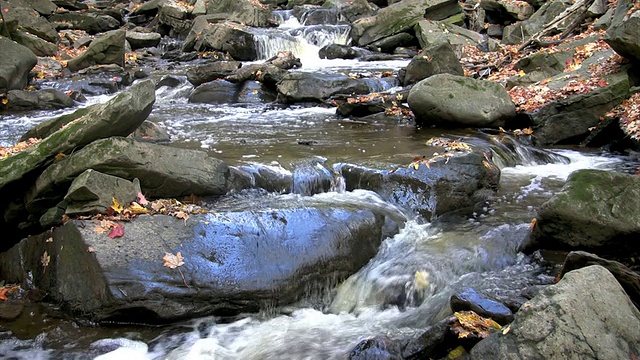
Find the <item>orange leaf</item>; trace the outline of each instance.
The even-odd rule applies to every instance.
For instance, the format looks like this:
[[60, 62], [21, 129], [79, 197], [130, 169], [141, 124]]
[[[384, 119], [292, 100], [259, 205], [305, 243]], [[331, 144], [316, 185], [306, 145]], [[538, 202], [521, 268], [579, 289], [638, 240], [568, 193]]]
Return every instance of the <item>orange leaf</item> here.
[[0, 289], [0, 300], [7, 301], [5, 300], [9, 300], [8, 299], [6, 295], [8, 288], [3, 287], [1, 288]]

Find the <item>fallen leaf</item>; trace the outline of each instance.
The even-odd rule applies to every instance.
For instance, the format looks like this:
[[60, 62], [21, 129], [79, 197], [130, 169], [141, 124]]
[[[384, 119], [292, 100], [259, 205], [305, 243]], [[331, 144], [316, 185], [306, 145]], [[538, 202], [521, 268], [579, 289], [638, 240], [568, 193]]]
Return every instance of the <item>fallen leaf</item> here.
[[87, 252], [92, 253], [96, 252], [94, 251], [96, 250], [92, 247], [90, 245], [87, 249]]
[[112, 227], [110, 232], [107, 236], [113, 239], [113, 238], [122, 237], [124, 234], [124, 227], [121, 223], [117, 223], [116, 225]]
[[53, 237], [50, 237], [45, 240], [46, 243], [50, 243], [54, 241]]
[[143, 206], [147, 206], [149, 203], [147, 199], [146, 200], [145, 196], [140, 192], [139, 191], [137, 195], [138, 203]]
[[4, 287], [3, 287], [1, 288], [0, 289], [0, 300], [7, 301], [5, 300], [9, 300], [8, 299], [6, 295], [6, 294], [8, 291], [8, 289]]
[[119, 203], [115, 197], [113, 197], [112, 200], [113, 204], [110, 208], [114, 210], [117, 213], [121, 213], [124, 209], [124, 207]]
[[132, 213], [137, 215], [140, 214], [146, 214], [150, 212], [150, 210], [142, 206], [136, 202], [132, 202], [132, 203], [127, 209], [131, 211]]
[[67, 156], [63, 153], [58, 153], [55, 157], [54, 159], [57, 161], [58, 161], [64, 158], [65, 157]]
[[43, 266], [43, 272], [49, 264], [50, 262], [50, 256], [47, 251], [45, 251], [42, 256], [41, 259], [41, 263]]
[[182, 211], [179, 211], [175, 213], [174, 216], [179, 219], [183, 219], [184, 221], [184, 225], [185, 227], [190, 216], [186, 212]]
[[164, 266], [172, 269], [176, 269], [176, 268], [181, 266], [184, 265], [184, 260], [181, 254], [181, 252], [177, 252], [177, 254], [175, 255], [171, 253], [165, 252], [165, 256], [161, 259], [164, 261]]
[[531, 230], [534, 229], [537, 224], [537, 218], [533, 218], [529, 225], [529, 227]]

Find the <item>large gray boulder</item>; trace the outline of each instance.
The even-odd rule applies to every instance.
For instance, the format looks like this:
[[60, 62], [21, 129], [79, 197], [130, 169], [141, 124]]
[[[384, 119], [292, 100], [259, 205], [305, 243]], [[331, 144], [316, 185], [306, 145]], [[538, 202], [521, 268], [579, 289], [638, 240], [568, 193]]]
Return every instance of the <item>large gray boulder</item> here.
[[241, 61], [255, 61], [258, 57], [258, 50], [256, 47], [255, 37], [250, 28], [228, 21], [223, 22], [208, 24], [201, 32], [195, 43], [194, 48], [199, 51], [212, 50], [216, 50], [228, 53], [233, 59]]
[[237, 61], [215, 61], [210, 63], [189, 68], [186, 73], [188, 81], [195, 86], [218, 79], [223, 79], [227, 76], [232, 74], [243, 65]]
[[507, 330], [499, 331], [478, 343], [471, 351], [472, 360], [488, 359], [620, 359], [633, 358], [640, 353], [640, 313], [611, 273], [601, 266], [591, 266], [567, 273], [561, 281], [542, 290], [539, 294], [524, 305], [515, 315], [515, 320]]
[[[334, 203], [306, 203], [302, 198], [287, 196], [270, 196], [249, 202], [246, 207], [229, 208], [225, 211], [205, 214], [191, 214], [187, 221], [166, 215], [143, 215], [122, 224], [124, 236], [111, 239], [95, 230], [96, 225], [90, 220], [73, 220], [49, 233], [25, 239], [7, 252], [0, 254], [0, 277], [13, 283], [30, 281], [69, 311], [97, 321], [114, 321], [160, 323], [214, 314], [226, 316], [284, 305], [302, 299], [308, 292], [331, 287], [359, 269], [375, 254], [381, 241], [385, 216], [354, 204], [338, 205]], [[183, 256], [183, 263], [173, 268], [163, 266], [166, 253]], [[51, 260], [46, 265], [42, 263], [43, 254]]]
[[616, 52], [632, 61], [636, 62], [640, 61], [640, 11], [636, 8], [634, 8], [635, 2], [626, 0], [619, 1], [615, 11], [614, 17], [610, 26], [606, 33], [605, 40]]
[[365, 46], [382, 39], [403, 32], [411, 31], [418, 22], [425, 19], [436, 20], [442, 20], [462, 12], [461, 8], [457, 1], [447, 0], [402, 0], [379, 10], [376, 15], [369, 17], [361, 18], [353, 22], [351, 36], [361, 46]]
[[207, 15], [212, 15], [224, 19], [249, 26], [258, 27], [270, 27], [278, 25], [272, 12], [268, 7], [256, 1], [246, 0], [205, 0]]
[[95, 65], [115, 64], [124, 67], [125, 41], [126, 30], [114, 30], [105, 33], [91, 42], [86, 51], [77, 57], [68, 61], [67, 68], [72, 71], [77, 71]]
[[36, 91], [13, 90], [7, 91], [7, 108], [15, 110], [27, 110], [50, 109], [61, 109], [71, 107], [75, 105], [75, 101], [63, 92], [55, 89], [43, 89]]
[[25, 198], [26, 207], [30, 212], [39, 213], [55, 205], [62, 197], [73, 180], [87, 169], [91, 169], [129, 180], [139, 179], [143, 192], [150, 197], [174, 198], [191, 195], [204, 196], [213, 196], [226, 194], [228, 166], [220, 160], [210, 157], [203, 151], [182, 149], [138, 141], [128, 138], [113, 137], [95, 141], [82, 149], [49, 166], [37, 179], [33, 187]]
[[491, 127], [495, 128], [503, 126], [504, 122], [516, 116], [515, 106], [506, 90], [498, 83], [449, 74], [438, 74], [430, 77], [417, 83], [411, 90], [408, 97], [408, 104], [415, 115], [417, 123], [429, 126], [436, 125], [451, 127]]
[[506, 44], [519, 44], [526, 41], [532, 36], [543, 29], [546, 24], [547, 24], [571, 5], [571, 1], [565, 0], [554, 0], [546, 3], [539, 9], [528, 19], [519, 23], [507, 26], [504, 29], [502, 38], [502, 42]]
[[155, 99], [155, 87], [153, 81], [147, 80], [138, 83], [113, 98], [100, 107], [94, 109], [77, 120], [58, 130], [40, 142], [14, 155], [0, 160], [0, 193], [4, 191], [4, 187], [21, 179], [27, 174], [37, 172], [50, 163], [57, 154], [71, 154], [97, 139], [113, 136], [126, 136], [135, 130], [146, 118], [150, 112]]
[[27, 86], [29, 77], [29, 72], [37, 64], [37, 59], [33, 52], [24, 46], [17, 43], [7, 38], [0, 36], [0, 47], [2, 50], [2, 56], [0, 56], [0, 93], [5, 93], [9, 90], [21, 90]]
[[154, 32], [128, 31], [126, 31], [126, 39], [129, 44], [133, 50], [141, 48], [157, 46], [161, 40], [161, 34]]
[[137, 186], [131, 181], [110, 175], [101, 173], [92, 169], [88, 169], [73, 180], [64, 198], [66, 205], [65, 214], [69, 216], [90, 214], [107, 213], [108, 208], [112, 206], [114, 198], [120, 204], [126, 205], [137, 199], [137, 194], [141, 191], [138, 181], [134, 182], [139, 185]]
[[421, 20], [414, 27], [415, 34], [421, 48], [424, 49], [435, 44], [441, 43], [445, 39], [454, 47], [467, 45], [483, 47], [486, 47], [486, 51], [494, 51], [497, 46], [497, 42], [478, 33], [456, 25], [443, 21]]
[[528, 253], [537, 249], [585, 250], [601, 254], [629, 255], [640, 250], [640, 183], [640, 177], [617, 172], [597, 170], [580, 170], [571, 174], [562, 190], [543, 205], [538, 212], [536, 225], [523, 249]]
[[58, 48], [57, 44], [47, 41], [37, 36], [20, 29], [15, 30], [17, 31], [11, 31], [11, 35], [12, 39], [30, 49], [36, 56], [43, 57], [56, 56], [57, 54]]
[[455, 75], [464, 76], [464, 71], [452, 46], [445, 38], [441, 37], [438, 42], [435, 42], [425, 47], [418, 55], [413, 58], [406, 68], [403, 80], [403, 85], [406, 86], [416, 83], [433, 75], [445, 73]]

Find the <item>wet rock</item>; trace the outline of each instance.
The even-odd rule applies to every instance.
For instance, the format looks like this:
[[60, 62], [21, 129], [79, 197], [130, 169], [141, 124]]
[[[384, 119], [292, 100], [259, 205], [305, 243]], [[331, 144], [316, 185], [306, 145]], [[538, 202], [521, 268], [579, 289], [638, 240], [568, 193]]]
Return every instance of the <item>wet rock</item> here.
[[365, 46], [384, 38], [403, 32], [411, 31], [418, 22], [426, 18], [433, 20], [442, 20], [462, 12], [460, 5], [456, 1], [444, 0], [402, 0], [379, 10], [376, 15], [356, 20], [352, 25], [351, 37], [361, 46]]
[[385, 90], [384, 79], [365, 79], [367, 78], [355, 79], [351, 78], [345, 75], [298, 72], [293, 72], [287, 74], [277, 85], [277, 89], [279, 93], [286, 102], [322, 101], [333, 95], [340, 94], [368, 94]]
[[257, 2], [246, 0], [219, 0], [217, 1], [210, 1], [206, 2], [206, 10], [208, 15], [214, 15], [227, 20], [237, 23], [255, 27], [271, 27], [277, 25], [275, 18], [269, 8]]
[[41, 15], [46, 17], [52, 14], [56, 11], [58, 6], [56, 4], [49, 0], [32, 0], [30, 1], [29, 2], [31, 7], [35, 10]]
[[438, 74], [430, 77], [417, 83], [411, 90], [407, 99], [409, 106], [416, 116], [416, 123], [428, 126], [435, 125], [454, 127], [491, 127], [495, 128], [504, 126], [505, 122], [516, 116], [515, 106], [506, 90], [498, 83], [448, 74]]
[[371, 43], [367, 48], [372, 48], [378, 51], [388, 53], [392, 53], [397, 48], [401, 47], [405, 47], [417, 44], [417, 40], [412, 34], [406, 33], [400, 33], [393, 35], [389, 36]]
[[30, 70], [36, 65], [37, 59], [33, 52], [26, 47], [4, 37], [0, 37], [0, 48], [2, 48], [2, 55], [0, 58], [0, 93], [5, 93], [9, 90], [23, 90], [28, 84]]
[[636, 240], [640, 234], [640, 177], [622, 173], [597, 170], [580, 170], [571, 174], [561, 191], [541, 206], [538, 212], [536, 224], [527, 243], [522, 246], [524, 251], [531, 252], [537, 249], [582, 250], [591, 251], [601, 255], [614, 254], [630, 256], [640, 253], [640, 248]]
[[472, 311], [483, 317], [490, 318], [502, 325], [508, 324], [513, 321], [513, 314], [509, 308], [503, 304], [495, 300], [489, 298], [479, 293], [471, 288], [465, 288], [461, 291], [451, 296], [450, 301], [451, 310], [455, 312], [460, 311]]
[[270, 64], [284, 70], [287, 70], [297, 68], [301, 68], [302, 64], [299, 58], [295, 57], [291, 51], [279, 51], [276, 55], [272, 57], [265, 61], [266, 64]]
[[238, 91], [236, 101], [239, 103], [269, 103], [277, 100], [277, 96], [276, 91], [268, 86], [257, 81], [244, 81], [241, 85]]
[[406, 341], [402, 349], [402, 359], [409, 359], [444, 358], [447, 354], [458, 342], [458, 337], [450, 329], [456, 321], [456, 317], [448, 317], [431, 326], [420, 335]]
[[[190, 19], [191, 10], [174, 1], [162, 1], [157, 4], [159, 9], [157, 17], [159, 23], [169, 29], [168, 35], [172, 37], [181, 37], [191, 28], [192, 22]], [[166, 34], [166, 31], [160, 32]]]
[[353, 360], [398, 360], [402, 359], [399, 355], [399, 350], [397, 344], [391, 340], [380, 337], [371, 338], [363, 340], [353, 348], [346, 359]]
[[289, 171], [281, 167], [258, 164], [247, 164], [241, 166], [236, 169], [236, 178], [233, 184], [232, 188], [239, 190], [249, 187], [263, 189], [272, 193], [290, 193], [293, 187], [293, 174]]
[[301, 24], [305, 26], [318, 25], [335, 25], [339, 24], [340, 14], [339, 9], [335, 7], [329, 7], [329, 8], [304, 5], [302, 6], [294, 6], [292, 10], [293, 15], [298, 19]]
[[392, 170], [380, 170], [349, 164], [336, 164], [336, 170], [340, 172], [345, 179], [347, 189], [366, 189], [376, 192], [385, 200], [418, 213], [428, 220], [452, 211], [468, 211], [494, 194], [499, 180], [500, 172], [496, 166], [484, 166], [483, 161], [488, 161], [481, 152], [473, 152], [468, 154], [439, 159], [430, 164], [428, 169], [426, 165], [419, 165], [417, 169], [412, 166], [399, 168]]
[[259, 81], [271, 91], [276, 91], [276, 86], [288, 73], [287, 71], [270, 64], [265, 63], [261, 64], [252, 64], [241, 67], [232, 74], [225, 77], [226, 80], [235, 83], [242, 83], [248, 81]]
[[[534, 12], [534, 7], [526, 2], [513, 2], [498, 0], [488, 0], [480, 2], [481, 7], [488, 13], [494, 13], [501, 19], [500, 23], [504, 23], [505, 20], [513, 22], [519, 20], [527, 20]], [[496, 17], [494, 14], [494, 20]]]
[[138, 177], [144, 194], [151, 197], [166, 198], [176, 198], [193, 194], [197, 196], [214, 196], [226, 193], [226, 179], [228, 168], [222, 161], [208, 156], [205, 152], [182, 149], [138, 141], [127, 138], [113, 137], [96, 141], [90, 144], [48, 167], [38, 178], [34, 186], [25, 199], [28, 210], [38, 213], [56, 204], [74, 179], [89, 168], [111, 175], [130, 180]]
[[182, 84], [183, 84], [184, 81], [180, 78], [176, 76], [170, 75], [165, 75], [157, 81], [156, 86], [156, 88], [159, 88], [165, 86], [170, 88], [174, 88]]
[[524, 305], [515, 315], [515, 319], [509, 330], [495, 333], [478, 343], [471, 351], [471, 359], [528, 359], [539, 358], [550, 359], [554, 358], [577, 359], [607, 359], [626, 358], [633, 354], [640, 354], [640, 313], [633, 305], [624, 291], [609, 271], [600, 266], [591, 266], [567, 273], [559, 283], [547, 287], [537, 296]]
[[238, 84], [235, 84], [225, 80], [217, 80], [215, 81], [211, 81], [197, 86], [189, 97], [189, 102], [194, 103], [211, 103], [215, 104], [232, 103], [237, 102], [238, 94], [240, 88]]
[[[364, 0], [354, 0], [347, 3], [340, 7], [341, 13], [350, 23], [352, 23], [361, 18], [365, 17], [369, 17], [375, 15], [379, 8], [371, 2]], [[325, 2], [329, 4], [329, 1]]]
[[70, 12], [66, 13], [61, 13], [53, 15], [48, 19], [55, 25], [58, 30], [72, 29], [85, 31], [90, 34], [96, 34], [118, 29], [120, 26], [120, 22], [111, 16], [99, 13], [91, 13]]
[[67, 66], [70, 71], [77, 71], [94, 65], [103, 64], [114, 64], [124, 67], [125, 39], [126, 32], [123, 30], [115, 30], [106, 33], [99, 37], [93, 40], [85, 52], [73, 59], [69, 60]]
[[216, 61], [214, 62], [193, 67], [187, 70], [187, 78], [189, 82], [195, 86], [215, 80], [219, 79], [223, 79], [227, 76], [232, 74], [243, 65], [237, 61]]
[[605, 40], [616, 52], [632, 61], [636, 62], [640, 61], [640, 13], [637, 9], [631, 10], [634, 6], [634, 1], [625, 0], [618, 2], [611, 25], [606, 33]]
[[605, 259], [593, 254], [581, 251], [572, 251], [567, 255], [560, 274], [561, 279], [567, 273], [574, 270], [588, 266], [595, 265], [601, 266], [609, 270], [620, 284], [637, 308], [640, 309], [640, 275], [626, 266], [619, 262]]
[[503, 33], [502, 42], [506, 44], [519, 44], [525, 41], [538, 32], [543, 29], [543, 27], [570, 6], [572, 2], [565, 0], [555, 0], [546, 3], [541, 7], [528, 19], [519, 23], [505, 27]]
[[52, 0], [52, 1], [56, 6], [64, 8], [72, 11], [87, 10], [89, 6], [85, 3], [78, 0]]
[[141, 48], [157, 46], [160, 42], [162, 36], [158, 33], [152, 32], [127, 31], [125, 37], [128, 42], [133, 50]]
[[389, 108], [401, 106], [402, 99], [406, 99], [408, 91], [391, 94], [382, 94], [382, 96], [374, 97], [365, 101], [348, 101], [349, 97], [336, 97], [332, 98], [339, 104], [335, 112], [342, 117], [364, 117], [375, 114], [383, 113]]
[[455, 75], [464, 76], [464, 71], [452, 46], [444, 37], [439, 37], [440, 41], [432, 43], [424, 48], [417, 56], [415, 56], [407, 66], [404, 78], [402, 81], [404, 86], [414, 84], [433, 75], [445, 73]]
[[336, 44], [332, 44], [322, 47], [319, 51], [319, 57], [325, 59], [355, 59], [363, 56], [370, 53], [370, 51], [363, 49], [346, 45]]
[[7, 93], [7, 106], [9, 109], [20, 110], [54, 109], [61, 109], [71, 107], [75, 105], [75, 102], [68, 96], [65, 93], [55, 89], [44, 89], [42, 90], [34, 91], [12, 90]]
[[[159, 323], [214, 314], [228, 316], [288, 304], [303, 298], [306, 292], [333, 285], [356, 271], [375, 254], [380, 243], [384, 216], [353, 206], [342, 206], [334, 204], [308, 204], [297, 198], [268, 197], [254, 200], [248, 207], [191, 216], [187, 221], [164, 215], [143, 215], [123, 224], [125, 236], [105, 241], [106, 235], [95, 232], [91, 220], [73, 220], [49, 234], [27, 238], [11, 250], [0, 255], [0, 277], [21, 283], [26, 280], [27, 273], [34, 273], [34, 284], [40, 289], [47, 291], [68, 310], [94, 320]], [[171, 269], [163, 265], [163, 257], [167, 252], [176, 255], [179, 251], [183, 257], [184, 265]], [[44, 271], [40, 260], [45, 250], [51, 259]], [[45, 242], [43, 237], [51, 237], [53, 242]]]
[[202, 31], [200, 36], [195, 43], [194, 48], [199, 51], [204, 51], [208, 49], [220, 51], [224, 52], [228, 52], [233, 59], [241, 61], [253, 61], [257, 59], [258, 53], [253, 33], [248, 27], [227, 21], [217, 23], [207, 24], [206, 28]]
[[17, 300], [12, 300], [0, 302], [0, 320], [7, 321], [11, 321], [17, 319], [21, 315], [24, 310], [25, 306], [23, 301]]
[[78, 215], [86, 215], [102, 213], [106, 213], [108, 208], [114, 204], [113, 199], [115, 199], [121, 204], [128, 204], [135, 200], [137, 195], [140, 191], [139, 185], [136, 187], [133, 182], [114, 176], [101, 173], [92, 169], [88, 169], [73, 180], [64, 198], [67, 205], [65, 214], [69, 216]]

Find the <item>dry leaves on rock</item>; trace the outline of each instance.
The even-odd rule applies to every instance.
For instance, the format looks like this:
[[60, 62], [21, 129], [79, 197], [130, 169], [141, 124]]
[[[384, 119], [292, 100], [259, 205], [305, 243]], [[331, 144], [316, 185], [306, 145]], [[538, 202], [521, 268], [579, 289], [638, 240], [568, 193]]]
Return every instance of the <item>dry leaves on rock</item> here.
[[0, 300], [5, 301], [9, 300], [8, 299], [7, 295], [11, 295], [21, 289], [19, 285], [3, 285], [5, 286], [0, 286]]
[[502, 327], [492, 319], [483, 317], [472, 311], [463, 311], [459, 312], [455, 312], [456, 321], [452, 326], [452, 330], [457, 334], [459, 338], [464, 338], [472, 336], [476, 336], [483, 339], [489, 336], [493, 331], [500, 330]]
[[184, 259], [180, 251], [175, 254], [170, 253], [166, 252], [162, 259], [164, 262], [163, 266], [167, 267], [171, 269], [177, 269], [179, 272], [186, 287], [190, 288], [186, 281], [185, 277], [180, 268], [180, 267], [184, 265]]
[[24, 150], [33, 145], [41, 141], [41, 139], [37, 138], [29, 138], [28, 140], [20, 142], [10, 147], [6, 147], [0, 146], [0, 159], [9, 157], [9, 156], [17, 153]]

